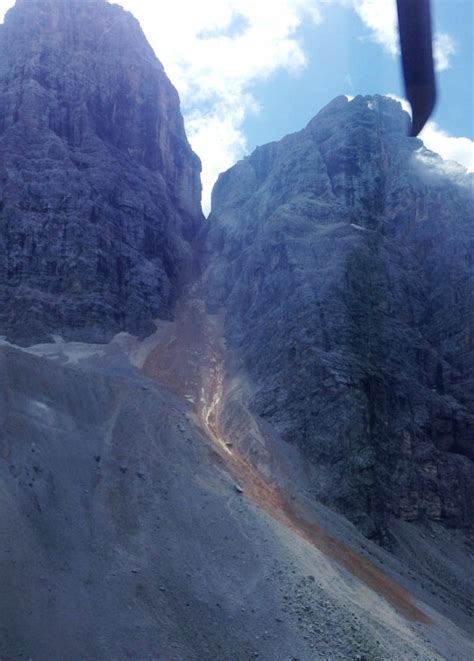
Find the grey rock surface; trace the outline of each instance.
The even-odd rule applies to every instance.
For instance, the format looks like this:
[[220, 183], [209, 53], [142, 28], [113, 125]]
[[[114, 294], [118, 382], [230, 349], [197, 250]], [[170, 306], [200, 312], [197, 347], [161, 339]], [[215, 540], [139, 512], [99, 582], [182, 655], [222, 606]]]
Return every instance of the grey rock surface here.
[[[260, 149], [219, 178], [211, 221], [203, 229], [200, 202], [199, 162], [186, 141], [177, 95], [132, 16], [104, 0], [19, 0], [0, 28], [0, 337], [0, 402], [0, 659], [120, 660], [125, 659], [313, 661], [317, 659], [473, 659], [471, 556], [466, 541], [472, 507], [473, 317], [472, 259], [474, 251], [470, 180], [404, 136], [405, 117], [396, 103], [380, 98], [337, 99], [300, 133]], [[336, 507], [366, 534], [391, 542], [393, 554], [365, 537]]]
[[468, 631], [469, 597], [466, 581], [460, 581], [470, 562], [461, 544], [437, 531], [435, 543], [420, 530], [397, 528], [397, 541], [403, 552], [403, 565], [376, 545], [364, 539], [346, 520], [317, 505], [312, 515], [337, 538], [412, 593], [411, 600], [432, 620], [427, 625], [411, 620], [299, 535], [265, 514], [246, 495], [235, 492], [235, 484], [209, 440], [194, 424], [190, 406], [123, 363], [90, 358], [68, 366], [6, 346], [0, 348], [0, 499], [2, 514], [0, 521], [0, 658], [5, 659], [91, 659], [96, 660], [148, 659], [194, 661], [217, 659], [281, 661], [356, 658], [400, 660], [400, 658], [440, 659], [471, 659], [474, 647]]
[[187, 143], [177, 94], [145, 38], [137, 21], [120, 7], [101, 0], [19, 0], [0, 26], [0, 334], [24, 344], [47, 340], [54, 333], [69, 339], [105, 341], [121, 329], [142, 335], [152, 333], [154, 318], [169, 318], [182, 281], [188, 277], [193, 260], [190, 243], [202, 219], [200, 204], [200, 162]]
[[340, 96], [320, 112], [304, 130], [264, 146], [220, 176], [213, 192], [212, 212], [205, 231], [205, 276], [209, 309], [225, 306], [227, 346], [241, 359], [240, 371], [251, 375], [253, 410], [272, 424], [285, 439], [301, 448], [316, 470], [313, 482], [315, 497], [345, 513], [369, 535], [388, 542], [386, 521], [392, 516], [409, 521], [439, 521], [449, 527], [472, 530], [474, 497], [474, 214], [472, 175], [426, 150], [420, 140], [406, 137], [407, 116], [398, 102], [386, 97], [356, 97], [352, 102]]

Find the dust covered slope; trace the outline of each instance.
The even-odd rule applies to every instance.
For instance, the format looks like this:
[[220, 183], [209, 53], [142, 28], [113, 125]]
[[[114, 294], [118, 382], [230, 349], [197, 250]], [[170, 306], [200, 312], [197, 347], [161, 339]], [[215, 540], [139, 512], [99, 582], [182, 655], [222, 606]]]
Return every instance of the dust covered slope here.
[[[49, 361], [10, 349], [0, 350], [2, 389], [0, 489], [2, 507], [0, 568], [2, 579], [0, 654], [2, 658], [73, 659], [159, 658], [163, 659], [248, 658], [267, 647], [276, 659], [278, 647], [287, 655], [304, 652], [303, 642], [293, 642], [284, 624], [275, 623], [284, 606], [283, 592], [269, 577], [279, 563], [271, 547], [278, 543], [274, 534], [242, 500], [198, 431], [190, 424], [178, 399], [140, 376], [113, 377], [55, 365]], [[261, 640], [264, 629], [269, 629], [268, 641]]]
[[255, 500], [251, 482], [244, 483], [245, 493], [236, 488], [236, 475], [211, 440], [195, 423], [194, 408], [132, 369], [94, 368], [93, 358], [83, 366], [66, 366], [10, 348], [1, 348], [0, 463], [2, 601], [0, 605], [0, 654], [2, 658], [181, 659], [289, 659], [349, 658], [360, 653], [372, 659], [470, 657], [473, 649], [465, 633], [433, 608], [427, 592], [417, 599], [417, 581], [404, 576], [399, 564], [374, 546], [366, 558], [357, 531], [328, 511], [319, 510], [319, 520], [366, 562], [395, 586], [414, 612], [405, 610], [328, 553]]

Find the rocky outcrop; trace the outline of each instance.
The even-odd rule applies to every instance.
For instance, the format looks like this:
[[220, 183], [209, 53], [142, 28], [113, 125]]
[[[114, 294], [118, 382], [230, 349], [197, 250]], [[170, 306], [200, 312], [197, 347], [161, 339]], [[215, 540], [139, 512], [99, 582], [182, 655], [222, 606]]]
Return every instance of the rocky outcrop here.
[[225, 305], [227, 343], [241, 359], [253, 385], [252, 408], [272, 423], [288, 442], [299, 445], [314, 467], [314, 496], [344, 512], [369, 535], [383, 537], [389, 517], [441, 521], [449, 526], [467, 528], [471, 525], [474, 496], [474, 224], [472, 177], [426, 150], [420, 140], [406, 137], [407, 116], [396, 101], [377, 96], [336, 99], [316, 116], [303, 131], [262, 147], [220, 176], [213, 193], [213, 205], [206, 236], [208, 306], [213, 311]]
[[201, 221], [199, 163], [186, 140], [177, 94], [135, 20], [128, 12], [103, 0], [68, 2], [61, 0], [19, 0], [0, 27], [0, 334], [18, 343], [31, 343], [58, 334], [68, 338], [102, 342], [121, 329], [142, 335], [153, 331], [153, 318], [169, 318], [181, 283], [189, 274], [192, 261], [190, 243]]

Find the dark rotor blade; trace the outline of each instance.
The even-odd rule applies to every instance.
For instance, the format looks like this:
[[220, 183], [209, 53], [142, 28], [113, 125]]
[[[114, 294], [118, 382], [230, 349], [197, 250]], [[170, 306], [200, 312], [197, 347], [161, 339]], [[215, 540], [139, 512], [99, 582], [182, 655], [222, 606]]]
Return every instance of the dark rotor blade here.
[[397, 4], [403, 73], [405, 82], [406, 96], [412, 106], [412, 119], [411, 136], [417, 136], [420, 132], [432, 113], [436, 100], [436, 87], [433, 57], [430, 0], [397, 0]]

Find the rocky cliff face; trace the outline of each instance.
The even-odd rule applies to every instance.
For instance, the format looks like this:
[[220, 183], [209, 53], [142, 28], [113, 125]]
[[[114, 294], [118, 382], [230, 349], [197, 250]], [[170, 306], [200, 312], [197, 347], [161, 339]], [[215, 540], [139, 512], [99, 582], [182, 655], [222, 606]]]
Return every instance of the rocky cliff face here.
[[187, 143], [177, 95], [132, 15], [102, 0], [67, 2], [60, 0], [19, 0], [0, 27], [0, 333], [17, 342], [31, 343], [58, 333], [66, 338], [103, 341], [122, 329], [142, 335], [152, 331], [154, 317], [169, 318], [181, 281], [187, 277], [192, 260], [190, 243], [201, 220], [199, 162]]
[[272, 423], [288, 442], [299, 445], [315, 468], [314, 496], [344, 512], [369, 535], [382, 536], [390, 515], [410, 520], [436, 520], [455, 527], [470, 527], [474, 501], [474, 221], [472, 178], [423, 148], [421, 140], [406, 138], [406, 116], [397, 101], [377, 97], [337, 98], [317, 115], [304, 130], [258, 149], [221, 176], [213, 192], [213, 209], [207, 229], [207, 281], [209, 309], [225, 306], [227, 343], [243, 358], [242, 370], [251, 375], [253, 409]]
[[[473, 217], [468, 178], [444, 174], [447, 165], [404, 136], [405, 117], [396, 103], [382, 98], [337, 99], [300, 133], [263, 148], [222, 176], [215, 190], [213, 216], [201, 231], [199, 163], [186, 142], [176, 94], [131, 15], [103, 0], [19, 0], [0, 29], [0, 334], [17, 344], [51, 339], [51, 333], [83, 342], [51, 342], [25, 348], [0, 341], [0, 659], [349, 659], [473, 659], [471, 560], [464, 534], [436, 523], [468, 528], [473, 503], [472, 438], [474, 361]], [[336, 506], [374, 537], [389, 529], [397, 557], [367, 539], [343, 516], [317, 501]], [[118, 329], [147, 335], [154, 317], [165, 318], [175, 316], [144, 341], [122, 335], [104, 344]], [[427, 520], [428, 526], [390, 520], [391, 514], [408, 521]], [[226, 311], [227, 350], [223, 338], [221, 307]], [[203, 281], [193, 264], [205, 256]]]

